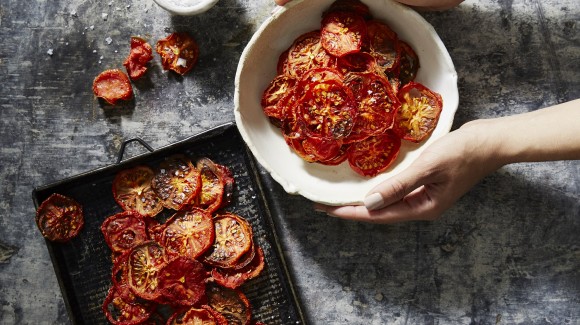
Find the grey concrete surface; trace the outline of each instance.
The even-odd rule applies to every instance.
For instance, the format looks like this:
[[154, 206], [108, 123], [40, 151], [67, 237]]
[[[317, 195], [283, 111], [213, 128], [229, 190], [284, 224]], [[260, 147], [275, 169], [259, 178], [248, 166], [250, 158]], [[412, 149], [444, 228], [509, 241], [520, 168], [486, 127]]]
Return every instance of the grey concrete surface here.
[[[34, 223], [32, 188], [114, 163], [122, 141], [138, 136], [157, 149], [233, 119], [234, 76], [239, 56], [250, 37], [275, 6], [271, 0], [220, 0], [215, 8], [197, 17], [173, 17], [150, 1], [75, 0], [1, 0], [0, 11], [0, 324], [65, 324], [69, 321], [46, 246]], [[306, 199], [286, 194], [264, 171], [264, 184], [270, 191], [275, 219], [302, 304], [310, 324], [580, 324], [580, 165], [578, 161], [512, 164], [485, 178], [436, 222], [416, 222], [387, 226], [370, 225], [339, 220], [314, 212]], [[580, 2], [576, 0], [468, 0], [456, 9], [421, 14], [433, 25], [449, 51], [459, 75], [460, 105], [454, 124], [455, 129], [467, 121], [527, 112], [580, 97]], [[106, 68], [120, 67], [127, 54], [129, 36], [138, 34], [155, 41], [178, 29], [191, 32], [201, 46], [199, 65], [184, 79], [163, 71], [155, 59], [147, 78], [135, 84], [135, 101], [120, 108], [103, 108], [90, 91], [93, 77]], [[130, 147], [128, 156], [142, 152], [140, 148]]]

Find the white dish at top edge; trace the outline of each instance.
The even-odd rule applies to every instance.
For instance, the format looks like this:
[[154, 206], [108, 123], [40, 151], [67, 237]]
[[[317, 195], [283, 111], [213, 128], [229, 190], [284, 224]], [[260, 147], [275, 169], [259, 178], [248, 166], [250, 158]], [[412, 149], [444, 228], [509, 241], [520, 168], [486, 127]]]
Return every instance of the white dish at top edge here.
[[208, 10], [216, 4], [219, 0], [154, 0], [159, 6], [168, 11], [176, 15], [193, 15], [200, 14]]
[[273, 14], [257, 30], [242, 53], [238, 66], [235, 81], [235, 121], [244, 140], [258, 161], [288, 193], [301, 195], [315, 202], [331, 205], [362, 204], [364, 198], [373, 187], [409, 166], [427, 146], [450, 131], [458, 103], [457, 75], [452, 61], [444, 45], [431, 25], [412, 9], [390, 0], [361, 0], [369, 7], [373, 17], [386, 23], [398, 34], [399, 38], [409, 43], [417, 53], [420, 61], [420, 67], [416, 80], [440, 94], [443, 99], [443, 107], [439, 122], [432, 135], [426, 140], [419, 144], [403, 141], [398, 158], [389, 169], [373, 178], [365, 178], [355, 173], [346, 162], [336, 166], [327, 166], [320, 164], [306, 162], [293, 152], [285, 142], [280, 130], [271, 124], [263, 112], [260, 103], [263, 91], [275, 76], [279, 55], [289, 47], [298, 36], [309, 31], [320, 29], [321, 15], [335, 0], [294, 0]]

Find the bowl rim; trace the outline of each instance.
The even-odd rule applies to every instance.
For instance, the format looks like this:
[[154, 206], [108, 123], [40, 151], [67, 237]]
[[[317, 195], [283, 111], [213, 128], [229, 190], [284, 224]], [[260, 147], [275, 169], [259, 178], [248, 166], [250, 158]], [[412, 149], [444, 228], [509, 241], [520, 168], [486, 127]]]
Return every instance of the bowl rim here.
[[152, 0], [164, 9], [174, 14], [181, 15], [193, 15], [200, 14], [208, 10], [216, 4], [220, 0], [202, 0], [197, 4], [190, 6], [180, 6], [176, 4], [170, 0]]
[[[362, 205], [365, 193], [362, 193], [364, 196], [356, 199], [321, 199], [318, 195], [307, 188], [299, 187], [290, 180], [285, 178], [277, 172], [257, 149], [256, 145], [252, 141], [249, 132], [243, 125], [243, 117], [241, 112], [240, 97], [240, 85], [242, 73], [245, 68], [245, 59], [252, 50], [256, 42], [261, 35], [269, 26], [272, 22], [292, 8], [303, 2], [313, 1], [315, 0], [294, 0], [283, 6], [276, 8], [268, 18], [260, 25], [247, 44], [240, 57], [235, 77], [234, 106], [234, 115], [236, 124], [239, 131], [246, 144], [256, 159], [275, 181], [281, 185], [287, 193], [294, 195], [300, 195], [314, 202], [335, 206], [344, 205]], [[438, 49], [441, 49], [441, 56], [443, 60], [444, 67], [449, 73], [448, 77], [452, 82], [454, 97], [450, 107], [446, 110], [451, 113], [452, 118], [438, 127], [446, 133], [451, 130], [455, 114], [457, 110], [459, 103], [458, 87], [457, 82], [458, 78], [456, 70], [452, 60], [443, 42], [431, 24], [412, 8], [391, 0], [376, 0], [379, 1], [386, 1], [404, 11], [414, 19], [422, 23], [430, 34]], [[426, 146], [424, 142], [418, 148], [420, 153]]]

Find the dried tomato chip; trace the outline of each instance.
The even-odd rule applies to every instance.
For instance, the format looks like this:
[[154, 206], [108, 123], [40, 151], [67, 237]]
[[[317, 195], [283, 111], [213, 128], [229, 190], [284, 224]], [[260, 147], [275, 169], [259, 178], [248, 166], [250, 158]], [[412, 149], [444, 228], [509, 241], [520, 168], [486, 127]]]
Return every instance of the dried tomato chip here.
[[182, 211], [178, 212], [168, 219], [164, 225], [159, 238], [159, 242], [164, 246], [168, 255], [173, 256], [184, 256], [194, 259], [198, 257], [210, 248], [214, 242], [215, 237], [214, 222], [210, 213], [204, 210], [192, 207], [190, 211]]
[[207, 305], [203, 305], [199, 308], [193, 307], [184, 311], [180, 311], [176, 312], [171, 316], [167, 322], [167, 325], [228, 325], [227, 319], [219, 313]]
[[175, 155], [168, 158], [160, 164], [152, 182], [152, 186], [154, 190], [163, 202], [163, 206], [170, 209], [179, 210], [191, 202], [197, 196], [201, 189], [201, 176], [199, 171], [193, 164], [190, 159], [183, 155]]
[[78, 235], [84, 225], [84, 218], [82, 206], [72, 198], [56, 193], [50, 196], [45, 200], [41, 204], [37, 210], [35, 220], [38, 228], [43, 236], [50, 241], [59, 242], [67, 242]]
[[351, 144], [347, 151], [349, 164], [354, 171], [363, 176], [372, 177], [387, 169], [396, 159], [400, 150], [401, 140], [399, 137], [390, 131], [384, 134], [376, 136], [369, 137], [364, 140]]
[[420, 67], [420, 62], [418, 56], [412, 47], [407, 43], [399, 39], [399, 46], [401, 49], [401, 54], [400, 67], [399, 78], [402, 85], [404, 85], [414, 80], [415, 80], [418, 70]]
[[178, 256], [169, 261], [159, 272], [159, 286], [161, 289], [162, 301], [168, 302], [172, 305], [190, 306], [196, 304], [205, 294], [205, 282], [207, 275], [203, 265], [196, 260], [182, 256]]
[[316, 68], [321, 68], [336, 67], [336, 58], [331, 55], [322, 47], [320, 31], [317, 30], [303, 34], [296, 39], [288, 51], [288, 56], [283, 70], [284, 74], [295, 77], [300, 77], [307, 71]]
[[163, 203], [153, 189], [151, 184], [155, 174], [153, 170], [146, 166], [138, 166], [136, 167], [124, 170], [117, 173], [113, 181], [113, 195], [117, 203], [126, 211], [135, 211], [141, 215], [149, 217], [155, 216], [163, 210]]
[[331, 140], [327, 140], [313, 137], [307, 137], [301, 143], [305, 153], [309, 156], [314, 158], [315, 161], [328, 161], [333, 159], [340, 154], [342, 145], [342, 141]]
[[402, 87], [399, 91], [398, 97], [401, 102], [401, 106], [397, 112], [393, 130], [403, 139], [414, 142], [421, 142], [431, 134], [435, 128], [439, 119], [442, 109], [443, 102], [441, 96], [437, 93], [429, 89], [422, 84], [412, 81]]
[[213, 266], [224, 267], [231, 267], [252, 247], [253, 241], [253, 235], [251, 226], [245, 219], [238, 215], [231, 213], [225, 213], [214, 217], [215, 239], [213, 246], [208, 252], [203, 261]]
[[123, 64], [125, 67], [131, 79], [136, 80], [142, 77], [146, 73], [147, 69], [147, 63], [152, 60], [152, 49], [151, 45], [147, 43], [144, 39], [139, 37], [133, 36], [130, 41], [130, 51], [128, 56]]
[[171, 70], [181, 75], [184, 75], [192, 69], [197, 63], [199, 55], [199, 47], [195, 40], [188, 33], [183, 32], [179, 33], [173, 33], [165, 38], [158, 41], [156, 47], [156, 51], [160, 56], [163, 69], [167, 70]]
[[194, 203], [194, 206], [199, 207], [210, 213], [214, 212], [223, 206], [228, 204], [233, 190], [233, 178], [230, 171], [227, 167], [215, 163], [211, 160], [207, 158], [201, 158], [196, 163], [196, 168], [200, 171], [201, 177], [202, 188]]
[[102, 98], [111, 105], [115, 105], [119, 100], [130, 100], [133, 96], [133, 89], [129, 77], [123, 72], [117, 69], [112, 69], [110, 70], [106, 70], [102, 72], [94, 79], [93, 86], [93, 92], [97, 97]]
[[363, 3], [359, 0], [335, 0], [331, 5], [325, 12], [323, 16], [328, 14], [328, 13], [340, 11], [348, 12], [352, 12], [366, 19], [370, 19], [371, 15], [369, 7]]
[[255, 252], [254, 257], [249, 264], [240, 269], [233, 270], [229, 269], [213, 268], [211, 272], [212, 278], [220, 285], [228, 288], [235, 289], [239, 287], [247, 281], [256, 277], [261, 273], [265, 266], [264, 255], [263, 250], [259, 246], [255, 246], [254, 250]]
[[363, 41], [367, 36], [367, 29], [365, 21], [361, 16], [353, 12], [343, 11], [338, 11], [325, 14], [322, 21], [321, 36], [321, 44], [327, 52], [336, 57], [341, 57], [348, 54], [359, 52], [362, 47]]
[[134, 246], [148, 240], [149, 238], [146, 229], [146, 225], [142, 217], [134, 211], [125, 211], [108, 217], [101, 225], [101, 230], [107, 244], [114, 253], [120, 254], [126, 252]]
[[208, 305], [225, 317], [230, 325], [243, 325], [250, 324], [251, 318], [251, 312], [249, 300], [247, 298], [242, 292], [236, 289], [231, 289], [215, 285], [207, 285], [206, 293]]
[[400, 48], [397, 34], [386, 24], [377, 20], [367, 21], [367, 28], [370, 52], [376, 60], [377, 64], [384, 72], [393, 71], [398, 71], [400, 63], [401, 52], [401, 48]]
[[159, 273], [166, 263], [166, 256], [164, 248], [159, 244], [153, 241], [148, 241], [133, 247], [129, 252], [127, 257], [128, 277], [128, 283], [132, 291], [138, 296], [143, 299], [150, 300], [155, 300], [161, 296], [161, 292], [159, 284]]
[[140, 324], [150, 318], [157, 305], [152, 302], [140, 299], [132, 293], [127, 285], [114, 285], [109, 290], [107, 296], [104, 301], [102, 307], [108, 321], [113, 324], [118, 325], [127, 325]]

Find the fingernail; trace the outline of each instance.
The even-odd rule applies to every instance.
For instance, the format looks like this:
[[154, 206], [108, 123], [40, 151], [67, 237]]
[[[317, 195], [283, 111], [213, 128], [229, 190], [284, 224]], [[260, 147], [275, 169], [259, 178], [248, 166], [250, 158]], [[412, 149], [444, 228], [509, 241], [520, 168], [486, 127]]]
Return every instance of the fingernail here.
[[364, 203], [365, 207], [369, 210], [375, 210], [380, 208], [383, 206], [384, 202], [382, 195], [379, 193], [374, 193], [364, 198]]

